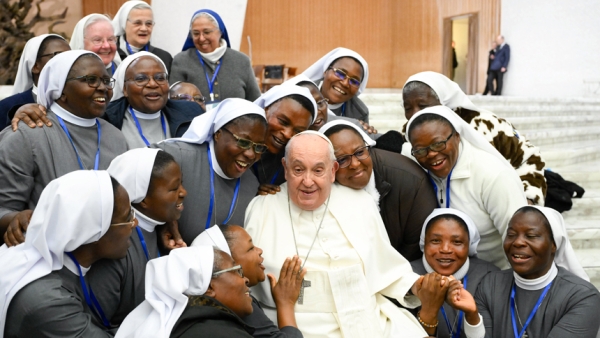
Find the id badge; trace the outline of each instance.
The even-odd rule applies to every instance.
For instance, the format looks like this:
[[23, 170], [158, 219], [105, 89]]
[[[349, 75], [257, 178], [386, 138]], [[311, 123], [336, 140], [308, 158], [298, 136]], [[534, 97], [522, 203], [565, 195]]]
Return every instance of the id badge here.
[[206, 110], [207, 112], [217, 107], [221, 101], [208, 101], [210, 102], [205, 102]]

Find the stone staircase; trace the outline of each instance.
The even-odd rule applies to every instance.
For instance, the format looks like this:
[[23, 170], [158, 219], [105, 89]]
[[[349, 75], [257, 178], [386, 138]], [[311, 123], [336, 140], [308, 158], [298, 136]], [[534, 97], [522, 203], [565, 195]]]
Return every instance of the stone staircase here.
[[[563, 213], [572, 246], [594, 285], [600, 289], [600, 98], [538, 99], [511, 97], [471, 96], [474, 105], [490, 110], [500, 117], [510, 120], [517, 129], [535, 145], [539, 147], [548, 169], [555, 171], [568, 180], [577, 183], [586, 190], [583, 198], [573, 200], [573, 207], [570, 211]], [[370, 111], [370, 122], [381, 132], [394, 129], [398, 130], [405, 124], [401, 90], [370, 90], [361, 95], [361, 99], [366, 103]]]

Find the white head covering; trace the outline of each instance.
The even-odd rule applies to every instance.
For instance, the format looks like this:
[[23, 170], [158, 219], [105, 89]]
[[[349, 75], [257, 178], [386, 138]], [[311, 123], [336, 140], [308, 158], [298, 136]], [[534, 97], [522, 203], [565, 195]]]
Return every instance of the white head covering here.
[[335, 120], [328, 122], [319, 129], [319, 132], [325, 134], [326, 131], [335, 126], [339, 125], [343, 125], [351, 127], [359, 133], [363, 139], [366, 145], [370, 146], [374, 146], [376, 145], [376, 141], [369, 137], [363, 130], [353, 123], [350, 122], [346, 120], [338, 119], [340, 120]]
[[303, 96], [307, 98], [312, 103], [313, 107], [313, 111], [310, 112], [312, 116], [312, 120], [311, 125], [316, 120], [318, 112], [316, 102], [313, 97], [308, 88], [298, 86], [290, 83], [290, 84], [274, 86], [269, 90], [254, 101], [255, 104], [264, 109], [268, 107], [275, 102], [285, 97], [295, 94]]
[[54, 34], [43, 34], [30, 39], [26, 44], [21, 55], [17, 73], [13, 87], [13, 95], [16, 94], [21, 93], [31, 88], [34, 85], [31, 70], [36, 62], [39, 49], [43, 41], [50, 36], [55, 36], [65, 40], [62, 36]]
[[4, 332], [5, 321], [8, 307], [15, 294], [26, 285], [63, 267], [64, 252], [71, 252], [83, 245], [97, 241], [104, 235], [109, 228], [112, 216], [114, 200], [112, 184], [107, 171], [90, 171], [71, 172], [50, 182], [43, 191], [28, 226], [25, 243], [9, 248], [4, 244], [0, 249], [0, 332]]
[[[103, 20], [107, 21], [112, 27], [112, 23], [110, 19], [106, 16], [101, 14], [93, 13], [88, 15], [80, 20], [78, 22], [74, 28], [70, 41], [70, 45], [73, 50], [84, 50], [84, 41], [85, 29], [89, 20], [96, 19], [99, 21]], [[117, 66], [120, 64], [121, 60], [118, 52], [116, 52], [113, 60]]]
[[[561, 214], [557, 211], [551, 208], [532, 205], [528, 207], [532, 207], [538, 209], [546, 218], [551, 227], [552, 233], [556, 247], [556, 251], [554, 261], [557, 265], [567, 270], [581, 278], [589, 282], [589, 277], [581, 265], [573, 249], [569, 240], [564, 220]], [[503, 239], [506, 238], [506, 231], [503, 236]], [[522, 208], [515, 212], [516, 215]]]
[[188, 302], [188, 296], [203, 295], [207, 290], [211, 280], [213, 271], [214, 253], [212, 246], [196, 246], [172, 250], [169, 255], [151, 260], [147, 263], [145, 281], [145, 300], [128, 315], [122, 323], [116, 335], [117, 338], [132, 337], [147, 337], [168, 338], [175, 324], [183, 312]]
[[514, 178], [521, 182], [514, 169], [510, 163], [478, 132], [473, 127], [469, 125], [448, 107], [442, 106], [435, 106], [426, 108], [413, 115], [411, 119], [408, 122], [406, 131], [407, 138], [409, 138], [411, 125], [415, 119], [424, 114], [433, 114], [441, 116], [450, 122], [454, 128], [460, 135], [461, 142], [466, 141], [475, 147], [495, 156], [499, 161], [513, 172], [514, 172]]
[[361, 55], [349, 49], [340, 47], [334, 49], [320, 59], [304, 71], [303, 74], [314, 82], [322, 81], [324, 72], [328, 69], [335, 60], [344, 57], [351, 57], [359, 61], [363, 68], [363, 77], [360, 86], [356, 95], [360, 95], [366, 88], [369, 76], [368, 64]]
[[215, 225], [207, 229], [195, 238], [191, 245], [192, 247], [197, 246], [213, 246], [231, 255], [231, 252], [228, 244], [219, 226]]
[[163, 67], [166, 73], [168, 74], [168, 70], [164, 63], [159, 57], [152, 53], [144, 51], [141, 51], [134, 54], [127, 56], [118, 67], [112, 77], [115, 79], [115, 85], [113, 90], [113, 94], [111, 102], [119, 99], [124, 96], [124, 87], [126, 72], [128, 68], [133, 62], [141, 57], [146, 56], [151, 57], [158, 61]]
[[99, 58], [95, 53], [84, 50], [72, 50], [58, 54], [47, 63], [40, 74], [38, 81], [38, 90], [37, 103], [45, 107], [49, 108], [62, 94], [68, 73], [78, 58], [86, 54], [91, 54]]
[[146, 197], [148, 190], [155, 161], [157, 154], [160, 149], [146, 148], [136, 148], [128, 151], [118, 156], [112, 160], [107, 170], [111, 176], [115, 178], [128, 192], [131, 203], [139, 203]]
[[477, 247], [479, 243], [480, 239], [480, 235], [478, 230], [474, 222], [468, 215], [461, 211], [456, 209], [450, 208], [436, 208], [427, 218], [424, 222], [421, 233], [419, 242], [419, 246], [422, 252], [424, 252], [424, 244], [427, 224], [434, 218], [441, 215], [448, 215], [448, 214], [457, 216], [465, 222], [467, 226], [469, 234], [469, 256], [475, 256], [477, 253]]
[[302, 73], [288, 80], [283, 83], [285, 85], [297, 85], [301, 82], [308, 82], [313, 84], [318, 88], [317, 84], [312, 80]]
[[120, 8], [112, 21], [112, 25], [114, 30], [114, 36], [124, 36], [125, 32], [126, 23], [130, 12], [136, 5], [140, 5], [140, 8], [152, 9], [150, 5], [143, 1], [129, 0], [124, 3]]

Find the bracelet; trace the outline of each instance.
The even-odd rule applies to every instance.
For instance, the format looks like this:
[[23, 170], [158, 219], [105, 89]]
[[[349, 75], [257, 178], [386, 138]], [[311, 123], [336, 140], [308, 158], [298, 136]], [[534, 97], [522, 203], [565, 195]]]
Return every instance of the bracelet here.
[[439, 322], [439, 321], [436, 320], [435, 324], [428, 324], [423, 321], [420, 316], [420, 310], [417, 314], [417, 318], [419, 322], [423, 327], [430, 328], [436, 328], [438, 326]]

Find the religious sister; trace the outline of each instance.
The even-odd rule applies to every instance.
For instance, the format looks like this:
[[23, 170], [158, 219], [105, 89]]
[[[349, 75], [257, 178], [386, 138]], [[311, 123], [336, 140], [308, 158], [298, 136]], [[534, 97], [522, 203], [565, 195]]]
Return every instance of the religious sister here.
[[369, 114], [368, 107], [358, 97], [366, 88], [369, 76], [368, 64], [361, 55], [347, 48], [338, 47], [321, 58], [302, 73], [316, 83], [320, 83], [320, 89], [322, 94], [329, 101], [329, 108], [336, 116], [344, 116], [353, 118], [369, 123]]
[[[534, 206], [525, 206], [517, 211], [510, 220], [503, 246], [512, 269], [490, 273], [481, 282], [475, 294], [476, 308], [482, 316], [485, 327], [485, 337], [570, 337], [593, 338], [597, 336], [600, 325], [598, 318], [598, 310], [600, 306], [600, 294], [594, 286], [586, 281], [588, 277], [579, 263], [569, 242], [564, 222], [559, 212], [549, 208]], [[472, 299], [466, 290], [448, 291], [455, 298], [467, 300]]]
[[8, 129], [0, 133], [0, 233], [4, 235], [6, 230], [5, 242], [10, 245], [16, 245], [24, 240], [22, 232], [26, 230], [29, 219], [43, 189], [50, 181], [69, 172], [81, 169], [95, 170], [106, 169], [114, 158], [127, 150], [125, 139], [120, 131], [99, 117], [103, 115], [107, 104], [111, 97], [114, 81], [109, 76], [100, 58], [92, 52], [76, 50], [60, 53], [47, 63], [40, 75], [38, 86], [38, 104], [48, 108], [48, 119], [56, 126], [31, 129], [23, 124], [16, 132]]
[[157, 235], [155, 227], [166, 222], [173, 222], [178, 220], [183, 209], [183, 201], [187, 193], [182, 184], [182, 177], [179, 165], [171, 155], [158, 149], [140, 148], [131, 150], [115, 158], [107, 171], [123, 185], [127, 191], [138, 221], [138, 225], [131, 237], [131, 245], [128, 250], [127, 257], [120, 260], [103, 260], [98, 262], [90, 273], [90, 285], [95, 292], [102, 307], [113, 328], [118, 327], [127, 315], [144, 300], [146, 262], [160, 256], [157, 244]]
[[70, 45], [72, 50], [87, 50], [96, 53], [102, 60], [109, 75], [112, 76], [115, 72], [117, 67], [121, 61], [120, 57], [116, 52], [117, 48], [116, 39], [110, 19], [105, 15], [93, 13], [83, 18], [76, 24], [70, 40]]
[[373, 148], [376, 143], [356, 124], [343, 120], [334, 120], [326, 124], [320, 129], [332, 142], [339, 168], [336, 174], [336, 181], [340, 184], [356, 190], [362, 189], [369, 193], [378, 207], [393, 247], [409, 261], [419, 258], [422, 254], [419, 248], [419, 236], [423, 227], [423, 222], [436, 206], [436, 201], [431, 184], [423, 170], [413, 161], [399, 154]]
[[112, 22], [115, 36], [117, 36], [117, 51], [122, 60], [129, 56], [143, 50], [154, 54], [160, 58], [165, 65], [167, 72], [170, 71], [171, 65], [173, 58], [168, 52], [164, 50], [151, 45], [150, 41], [154, 25], [155, 25], [152, 8], [147, 2], [131, 0], [125, 2], [119, 9]]
[[[423, 254], [422, 259], [412, 261], [411, 265], [415, 273], [422, 275], [434, 272], [446, 277], [451, 276], [455, 279], [461, 281], [464, 288], [473, 295], [482, 278], [490, 272], [499, 270], [496, 266], [477, 257], [477, 248], [480, 238], [477, 228], [469, 216], [462, 212], [451, 208], [440, 208], [435, 210], [428, 216], [423, 225], [419, 245]], [[436, 337], [465, 338], [469, 328], [464, 325], [464, 313], [451, 307], [448, 303], [444, 303], [447, 294], [443, 293], [436, 297], [421, 297], [422, 307], [418, 308], [420, 318], [426, 323], [433, 323], [438, 322]], [[434, 283], [428, 287], [436, 287]]]
[[165, 150], [173, 156], [181, 167], [182, 174], [185, 179], [183, 184], [188, 193], [187, 200], [191, 207], [185, 208], [179, 221], [179, 230], [184, 241], [188, 246], [203, 231], [215, 224], [227, 223], [242, 224], [246, 207], [255, 195], [258, 188], [258, 182], [252, 173], [245, 173], [267, 149], [265, 142], [266, 123], [264, 111], [256, 105], [243, 99], [227, 99], [212, 110], [194, 119], [188, 131], [180, 138], [171, 139], [152, 146]]
[[36, 102], [38, 93], [37, 87], [39, 76], [46, 63], [56, 55], [60, 53], [71, 49], [68, 43], [63, 37], [55, 34], [42, 34], [42, 35], [32, 38], [27, 42], [22, 52], [13, 88], [13, 95], [6, 98], [0, 101], [0, 131], [10, 124], [9, 118], [22, 105]]
[[502, 236], [505, 231], [511, 214], [519, 208], [527, 204], [521, 182], [514, 169], [487, 140], [448, 108], [443, 106], [436, 106], [424, 109], [412, 117], [407, 126], [407, 135], [412, 145], [412, 154], [426, 171], [432, 183], [440, 208], [453, 208], [464, 212], [472, 218], [478, 229], [481, 237], [477, 250], [480, 258], [491, 262], [500, 268], [505, 268], [508, 264], [501, 250]]
[[86, 274], [101, 259], [118, 259], [125, 256], [129, 245], [129, 238], [137, 222], [129, 203], [127, 193], [123, 187], [105, 171], [81, 171], [67, 174], [49, 183], [41, 195], [38, 207], [33, 214], [25, 243], [9, 248], [4, 245], [0, 249], [0, 335], [7, 338], [18, 337], [111, 337], [105, 330], [108, 323], [93, 291], [88, 285]]
[[123, 132], [130, 149], [145, 147], [172, 137], [181, 136], [188, 128], [193, 118], [204, 112], [196, 103], [169, 100], [169, 76], [163, 61], [157, 56], [149, 52], [141, 51], [126, 58], [121, 64], [113, 77], [116, 81], [113, 97], [108, 107], [104, 118]]

